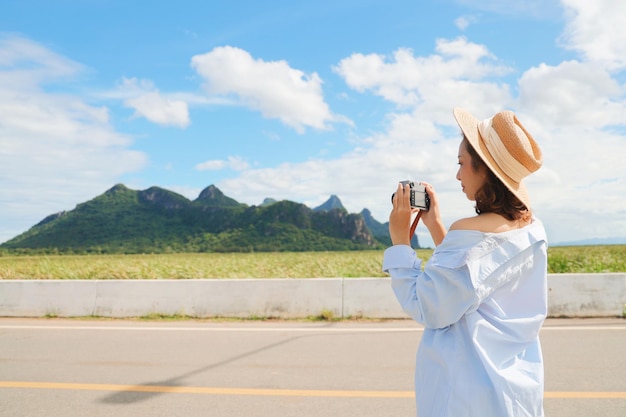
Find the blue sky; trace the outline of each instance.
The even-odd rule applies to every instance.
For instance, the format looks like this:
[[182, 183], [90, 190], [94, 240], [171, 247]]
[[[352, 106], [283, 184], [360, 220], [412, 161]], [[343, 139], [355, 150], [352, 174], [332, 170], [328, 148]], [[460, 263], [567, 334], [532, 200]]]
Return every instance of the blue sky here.
[[[544, 221], [551, 242], [626, 236], [626, 73], [625, 3], [608, 0], [514, 1], [443, 0], [407, 1], [340, 0], [311, 2], [277, 1], [163, 1], [137, 2], [102, 0], [6, 0], [0, 14], [0, 167], [0, 243], [18, 235], [51, 213], [72, 209], [120, 182], [140, 191], [154, 185], [173, 190], [193, 200], [207, 185], [216, 184], [226, 195], [255, 206], [267, 197], [296, 201], [315, 207], [336, 193], [351, 213], [367, 207], [378, 221], [387, 222], [390, 206], [389, 197], [397, 181], [408, 178], [432, 182], [440, 195], [444, 223], [473, 214], [472, 204], [466, 201], [455, 178], [459, 132], [452, 115], [453, 106], [464, 107], [483, 119], [502, 109], [513, 109], [544, 150], [544, 167], [527, 180], [535, 213]], [[418, 230], [421, 243], [431, 243], [423, 225]]]

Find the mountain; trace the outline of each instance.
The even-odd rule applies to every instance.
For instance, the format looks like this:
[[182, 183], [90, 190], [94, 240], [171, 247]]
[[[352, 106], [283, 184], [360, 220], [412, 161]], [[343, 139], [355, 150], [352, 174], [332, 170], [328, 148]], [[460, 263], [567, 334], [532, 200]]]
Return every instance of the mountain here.
[[[187, 206], [188, 200], [181, 195], [158, 187], [152, 187], [148, 189], [137, 193], [137, 197], [139, 202], [169, 211], [178, 210]], [[118, 192], [125, 192], [131, 194], [134, 192], [119, 184], [109, 191], [113, 193]]]
[[345, 209], [339, 198], [335, 195], [331, 195], [329, 199], [326, 202], [319, 206], [313, 209], [313, 211], [317, 212], [324, 211], [330, 211], [336, 209], [338, 209], [345, 210]]
[[374, 237], [381, 242], [387, 246], [391, 246], [391, 241], [388, 227], [388, 223], [382, 224], [375, 220], [368, 209], [363, 209], [360, 214], [363, 218], [366, 225], [371, 232]]
[[218, 188], [213, 185], [210, 185], [201, 192], [199, 196], [194, 202], [200, 204], [204, 206], [219, 207], [233, 207], [242, 206], [237, 201], [224, 195]]
[[[392, 244], [389, 232], [389, 222], [383, 224], [375, 220], [368, 209], [363, 209], [359, 215], [363, 218], [366, 226], [372, 234], [375, 239], [386, 246], [391, 246]], [[337, 195], [331, 195], [329, 199], [321, 205], [312, 210], [316, 212], [326, 212], [334, 210], [346, 210]], [[413, 248], [420, 248], [417, 235], [414, 235], [411, 240], [411, 244]]]
[[[193, 202], [177, 193], [155, 186], [141, 191], [132, 190], [120, 183], [98, 196], [78, 205], [73, 209], [48, 216], [26, 232], [0, 245], [0, 249], [20, 251], [113, 253], [282, 251], [350, 250], [379, 249], [384, 245], [375, 238], [361, 215], [348, 213], [345, 209], [313, 210], [302, 204], [289, 201], [272, 201], [260, 206], [248, 206], [226, 196], [214, 185], [205, 188]], [[329, 201], [334, 208], [340, 200], [334, 196]]]
[[262, 207], [271, 205], [277, 202], [278, 201], [272, 198], [265, 198], [262, 203], [261, 205]]

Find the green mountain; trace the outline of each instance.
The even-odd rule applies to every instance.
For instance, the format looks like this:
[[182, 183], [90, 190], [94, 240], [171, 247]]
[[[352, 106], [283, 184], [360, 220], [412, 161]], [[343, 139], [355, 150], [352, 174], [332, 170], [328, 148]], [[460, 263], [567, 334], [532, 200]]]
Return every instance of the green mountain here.
[[315, 211], [330, 211], [334, 209], [345, 209], [339, 198], [335, 195], [331, 195], [329, 199], [326, 202], [319, 206], [313, 209]]
[[370, 231], [362, 215], [349, 213], [342, 207], [315, 211], [302, 204], [289, 201], [276, 201], [260, 206], [248, 206], [226, 196], [216, 187], [212, 185], [203, 190], [194, 202], [165, 188], [154, 187], [141, 191], [132, 190], [119, 183], [101, 195], [77, 206], [74, 210], [58, 213], [47, 217], [26, 232], [2, 244], [0, 248], [16, 252], [107, 253], [211, 252], [288, 251], [314, 251], [379, 249], [385, 246]]

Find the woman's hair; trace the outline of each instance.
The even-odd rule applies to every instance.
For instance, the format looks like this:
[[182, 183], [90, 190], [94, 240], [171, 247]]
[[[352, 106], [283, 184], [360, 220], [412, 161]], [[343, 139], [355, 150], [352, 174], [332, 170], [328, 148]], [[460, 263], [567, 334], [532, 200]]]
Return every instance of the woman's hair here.
[[464, 135], [463, 142], [471, 158], [471, 164], [472, 168], [476, 173], [483, 169], [486, 174], [487, 179], [484, 185], [475, 193], [475, 210], [477, 214], [492, 212], [501, 215], [509, 220], [529, 220], [531, 215], [526, 205], [513, 194], [493, 173], [486, 165], [473, 148]]

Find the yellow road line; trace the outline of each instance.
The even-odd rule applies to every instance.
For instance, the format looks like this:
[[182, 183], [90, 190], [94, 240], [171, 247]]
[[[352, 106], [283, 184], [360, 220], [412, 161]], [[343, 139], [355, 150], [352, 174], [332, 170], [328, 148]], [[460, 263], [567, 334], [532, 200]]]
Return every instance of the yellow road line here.
[[326, 390], [304, 390], [237, 388], [211, 387], [168, 386], [150, 385], [128, 385], [106, 384], [63, 383], [41, 382], [0, 381], [0, 388], [52, 389], [67, 390], [82, 390], [105, 391], [132, 392], [171, 393], [223, 395], [268, 396], [311, 397], [346, 397], [369, 398], [413, 398], [413, 392], [405, 391], [348, 391]]
[[[153, 385], [90, 384], [78, 383], [36, 382], [10, 381], [0, 381], [0, 388], [45, 389], [132, 392], [170, 393], [218, 395], [267, 396], [300, 397], [333, 397], [356, 398], [413, 398], [415, 394], [411, 391], [387, 391], [335, 390], [305, 390], [238, 388], [214, 387], [165, 386]], [[626, 392], [574, 392], [564, 391], [562, 392], [545, 392], [544, 397], [548, 399], [626, 399]]]
[[626, 399], [626, 392], [598, 392], [586, 391], [580, 392], [568, 391], [563, 392], [544, 392], [544, 398], [549, 399]]

